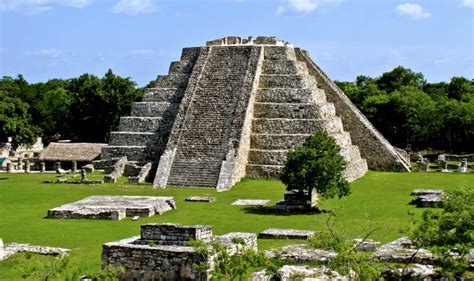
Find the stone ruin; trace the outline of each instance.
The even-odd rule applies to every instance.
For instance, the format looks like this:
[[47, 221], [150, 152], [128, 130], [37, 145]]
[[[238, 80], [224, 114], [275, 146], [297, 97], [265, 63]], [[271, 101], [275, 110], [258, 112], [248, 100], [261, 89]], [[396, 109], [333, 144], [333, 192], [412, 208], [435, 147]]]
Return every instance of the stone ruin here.
[[[141, 228], [141, 235], [118, 241], [103, 244], [102, 253], [103, 269], [111, 266], [116, 269], [123, 268], [124, 272], [118, 272], [119, 280], [208, 280], [212, 273], [214, 254], [211, 250], [204, 253], [197, 250], [189, 244], [192, 240], [207, 243], [215, 242], [223, 246], [231, 254], [235, 254], [238, 249], [248, 249], [257, 250], [257, 239], [254, 233], [233, 232], [220, 236], [213, 236], [211, 227], [202, 225], [184, 226], [177, 224], [143, 224]], [[209, 265], [207, 270], [200, 270], [197, 266], [202, 264]], [[208, 247], [212, 247], [209, 243]]]
[[109, 146], [102, 149], [101, 159], [126, 157], [135, 163], [157, 163], [156, 172], [149, 170], [154, 176], [153, 183], [155, 187], [179, 186], [216, 187], [219, 191], [228, 189], [245, 176], [260, 178], [277, 178], [285, 162], [288, 149], [301, 146], [307, 137], [316, 132], [326, 132], [333, 137], [341, 147], [341, 154], [349, 163], [344, 173], [345, 177], [351, 181], [363, 176], [368, 169], [392, 171], [409, 171], [410, 165], [406, 158], [385, 139], [326, 74], [311, 59], [308, 52], [273, 37], [261, 37], [245, 39], [238, 37], [228, 37], [208, 42], [206, 46], [183, 49], [180, 61], [172, 62], [168, 75], [159, 75], [153, 88], [147, 89], [142, 101], [133, 104], [131, 116], [121, 118], [118, 131], [111, 133]]
[[149, 217], [158, 214], [162, 214], [177, 208], [174, 197], [144, 196], [90, 196], [81, 200], [67, 204], [48, 210], [48, 218], [53, 219], [87, 219], [110, 220], [121, 220], [127, 217]]

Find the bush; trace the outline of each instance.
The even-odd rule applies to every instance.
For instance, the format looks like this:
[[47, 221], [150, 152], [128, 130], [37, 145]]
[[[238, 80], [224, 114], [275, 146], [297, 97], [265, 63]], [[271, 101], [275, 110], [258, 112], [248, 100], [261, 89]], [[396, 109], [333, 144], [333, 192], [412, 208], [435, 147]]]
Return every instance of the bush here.
[[423, 213], [421, 219], [410, 233], [410, 237], [415, 245], [419, 247], [427, 247], [440, 256], [443, 269], [443, 275], [450, 277], [460, 277], [469, 269], [469, 264], [467, 259], [469, 252], [474, 246], [474, 191], [466, 189], [461, 190], [449, 193], [441, 211], [428, 210]]

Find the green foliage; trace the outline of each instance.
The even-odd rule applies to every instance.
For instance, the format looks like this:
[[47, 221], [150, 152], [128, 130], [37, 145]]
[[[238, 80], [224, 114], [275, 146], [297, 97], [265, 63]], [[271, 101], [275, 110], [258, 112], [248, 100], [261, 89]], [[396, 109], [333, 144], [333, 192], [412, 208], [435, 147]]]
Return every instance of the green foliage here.
[[[382, 278], [383, 268], [382, 264], [370, 259], [370, 253], [358, 251], [354, 245], [333, 230], [334, 214], [332, 214], [328, 219], [327, 230], [322, 232], [310, 239], [309, 243], [314, 248], [337, 252], [337, 256], [331, 259], [328, 265], [331, 269], [349, 277], [354, 271], [356, 280], [379, 280]], [[365, 240], [374, 232], [370, 232], [366, 235]]]
[[0, 81], [0, 141], [5, 141], [5, 137], [12, 136], [16, 145], [33, 143], [37, 136], [41, 133], [46, 143], [67, 138], [75, 141], [98, 142], [107, 142], [111, 130], [115, 130], [118, 126], [120, 116], [129, 115], [132, 102], [139, 100], [143, 94], [143, 88], [137, 88], [135, 83], [129, 78], [122, 78], [110, 70], [101, 78], [86, 73], [79, 77], [66, 80], [52, 79], [45, 83], [28, 84], [26, 80], [20, 75], [16, 78], [4, 77]]
[[9, 137], [13, 137], [13, 148], [17, 147], [21, 144], [30, 145], [34, 143], [36, 139], [36, 135], [40, 132], [39, 128], [31, 124], [32, 119], [30, 114], [28, 112], [29, 106], [18, 97], [12, 96], [3, 90], [0, 90], [0, 141], [5, 141]]
[[346, 162], [340, 154], [340, 149], [335, 140], [325, 133], [316, 133], [308, 138], [304, 143], [302, 147], [289, 151], [286, 164], [283, 170], [281, 177], [282, 182], [287, 186], [287, 190], [296, 190], [308, 192], [310, 196], [313, 189], [324, 198], [330, 198], [348, 196], [350, 193], [350, 187], [347, 181], [341, 174], [346, 166]]
[[443, 209], [440, 211], [427, 210], [422, 215], [421, 220], [411, 232], [410, 236], [416, 246], [423, 247], [428, 247], [440, 255], [446, 275], [453, 277], [459, 277], [466, 272], [469, 266], [467, 259], [469, 252], [474, 246], [474, 190], [466, 188], [461, 190], [450, 192], [446, 200], [443, 204]]
[[373, 78], [366, 76], [358, 76], [355, 82], [336, 82], [339, 86], [348, 96], [351, 100], [368, 118], [381, 133], [395, 146], [415, 150], [432, 149], [458, 153], [466, 153], [474, 151], [474, 96], [474, 82], [463, 77], [453, 77], [449, 83], [442, 82], [438, 83], [427, 83], [421, 73], [416, 73], [409, 69], [397, 67], [392, 70], [383, 74], [379, 77]]

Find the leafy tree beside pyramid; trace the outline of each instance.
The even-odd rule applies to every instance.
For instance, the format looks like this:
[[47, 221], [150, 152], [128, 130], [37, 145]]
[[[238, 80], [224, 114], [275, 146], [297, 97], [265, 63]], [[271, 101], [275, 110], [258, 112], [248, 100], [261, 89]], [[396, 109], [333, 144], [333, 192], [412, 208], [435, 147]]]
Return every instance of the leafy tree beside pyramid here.
[[340, 153], [340, 148], [334, 139], [330, 137], [327, 133], [315, 133], [304, 142], [303, 146], [289, 151], [286, 164], [283, 170], [281, 177], [282, 182], [286, 185], [288, 191], [298, 191], [308, 196], [308, 200], [311, 200], [313, 189], [323, 198], [328, 199], [330, 198], [347, 196], [351, 193], [348, 181], [344, 178], [343, 173], [347, 163]]

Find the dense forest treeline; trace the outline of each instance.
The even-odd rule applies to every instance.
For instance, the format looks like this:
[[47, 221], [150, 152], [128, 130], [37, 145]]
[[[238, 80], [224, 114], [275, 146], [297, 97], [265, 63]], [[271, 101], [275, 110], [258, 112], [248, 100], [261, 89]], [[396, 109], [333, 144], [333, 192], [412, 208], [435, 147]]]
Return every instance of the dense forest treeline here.
[[336, 82], [339, 86], [382, 134], [395, 146], [411, 151], [430, 150], [460, 153], [474, 152], [474, 82], [463, 77], [453, 77], [450, 82], [428, 83], [422, 73], [416, 73], [409, 69], [398, 66], [389, 72], [383, 73], [380, 77], [374, 78], [366, 76], [358, 76], [355, 82]]
[[[381, 133], [395, 146], [415, 151], [427, 149], [457, 153], [474, 151], [474, 81], [461, 77], [453, 77], [450, 82], [428, 83], [422, 73], [416, 73], [407, 68], [397, 67], [391, 71], [384, 73], [379, 77], [358, 76], [354, 82], [336, 82], [352, 101], [368, 118]], [[67, 79], [53, 79], [43, 83], [28, 83], [21, 74], [15, 78], [3, 77], [0, 81], [0, 142], [5, 141], [8, 136], [14, 137], [14, 145], [32, 143], [36, 136], [42, 136], [45, 143], [62, 139], [69, 139], [75, 142], [107, 142], [111, 130], [117, 129], [120, 117], [129, 115], [132, 102], [141, 100], [145, 88], [153, 84], [151, 83], [143, 88], [138, 87], [132, 79], [120, 77], [109, 70], [102, 78], [86, 73], [77, 78]]]

